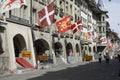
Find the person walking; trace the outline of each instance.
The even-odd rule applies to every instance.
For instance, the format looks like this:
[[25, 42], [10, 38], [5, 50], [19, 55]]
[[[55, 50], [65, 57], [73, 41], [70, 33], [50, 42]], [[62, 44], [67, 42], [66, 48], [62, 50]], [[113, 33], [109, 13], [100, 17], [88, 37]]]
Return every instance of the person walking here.
[[99, 63], [101, 63], [102, 59], [102, 55], [101, 52], [98, 56]]
[[105, 57], [106, 63], [109, 63], [110, 61], [110, 57], [108, 52], [106, 52], [106, 56]]
[[120, 61], [120, 54], [118, 54], [118, 57], [117, 55], [118, 58], [119, 63]]

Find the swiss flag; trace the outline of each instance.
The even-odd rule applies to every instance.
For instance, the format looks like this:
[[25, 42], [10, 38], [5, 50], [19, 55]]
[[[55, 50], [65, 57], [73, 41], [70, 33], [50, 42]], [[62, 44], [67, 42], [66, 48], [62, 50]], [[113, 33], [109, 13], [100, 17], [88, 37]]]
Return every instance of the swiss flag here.
[[71, 20], [70, 16], [66, 16], [66, 17], [56, 22], [57, 27], [58, 29], [58, 33], [63, 33], [71, 29]]
[[78, 21], [71, 26], [71, 28], [73, 32], [73, 34], [77, 32], [78, 30], [82, 30], [83, 29], [82, 25], [82, 21], [80, 20]]
[[49, 5], [45, 6], [45, 8], [41, 9], [38, 13], [38, 15], [40, 19], [41, 27], [44, 27], [52, 24], [54, 19], [54, 5], [52, 1]]

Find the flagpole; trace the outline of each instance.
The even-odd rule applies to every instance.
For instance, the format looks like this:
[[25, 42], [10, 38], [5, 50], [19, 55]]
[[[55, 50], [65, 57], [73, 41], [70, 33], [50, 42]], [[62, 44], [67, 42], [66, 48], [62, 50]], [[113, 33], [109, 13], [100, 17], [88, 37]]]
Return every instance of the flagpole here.
[[35, 60], [36, 58], [35, 62], [36, 60], [35, 68], [38, 68], [37, 57], [36, 50], [34, 46], [34, 42], [35, 38], [33, 30], [33, 29], [32, 16], [32, 0], [30, 0], [30, 25], [32, 38], [33, 40], [32, 39], [33, 43], [33, 48], [35, 56]]
[[30, 0], [30, 26], [32, 29], [32, 0]]

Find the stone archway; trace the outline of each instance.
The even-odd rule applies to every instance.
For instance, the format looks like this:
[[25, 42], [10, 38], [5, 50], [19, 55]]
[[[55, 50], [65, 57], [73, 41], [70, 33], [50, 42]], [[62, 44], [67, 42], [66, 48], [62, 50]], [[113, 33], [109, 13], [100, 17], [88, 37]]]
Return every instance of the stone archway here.
[[92, 50], [92, 49], [89, 45], [89, 52], [93, 51]]
[[96, 47], [94, 45], [93, 50], [93, 52], [96, 53]]
[[58, 57], [61, 55], [62, 55], [62, 50], [63, 52], [62, 45], [60, 42], [55, 42], [57, 43], [54, 43], [55, 54], [57, 58]]
[[3, 41], [1, 35], [0, 36], [0, 53], [1, 55], [4, 51], [3, 50], [2, 43]]
[[72, 52], [73, 54], [73, 48], [71, 43], [67, 43], [66, 48], [66, 52], [68, 57]]
[[18, 34], [13, 37], [14, 49], [15, 53], [15, 57], [19, 57], [21, 52], [24, 51], [26, 51], [26, 43], [24, 37], [20, 34]]
[[76, 44], [76, 53], [79, 53], [80, 51], [79, 46], [80, 45]]
[[43, 39], [39, 39], [34, 42], [34, 43], [36, 54], [37, 60], [44, 63], [44, 62], [48, 62], [52, 63], [53, 61], [53, 57], [50, 53], [50, 49], [49, 45], [47, 41]]
[[43, 39], [39, 39], [35, 41], [34, 44], [37, 56], [38, 55], [43, 55], [47, 49], [48, 51], [49, 49], [49, 44], [47, 43], [48, 42]]

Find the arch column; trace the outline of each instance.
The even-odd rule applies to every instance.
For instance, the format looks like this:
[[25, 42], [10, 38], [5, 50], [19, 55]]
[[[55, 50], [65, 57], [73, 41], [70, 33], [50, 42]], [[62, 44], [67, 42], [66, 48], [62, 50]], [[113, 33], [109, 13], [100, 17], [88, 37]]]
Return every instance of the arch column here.
[[8, 69], [12, 70], [12, 71], [16, 69], [16, 66], [15, 63], [16, 65], [15, 54], [13, 54], [14, 52], [13, 40], [11, 36], [12, 36], [11, 31], [10, 33], [11, 30], [8, 26], [5, 31], [6, 35], [6, 45], [7, 45], [5, 53], [8, 53], [9, 57], [9, 65]]

